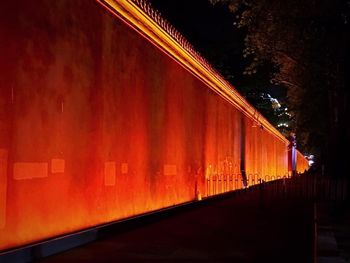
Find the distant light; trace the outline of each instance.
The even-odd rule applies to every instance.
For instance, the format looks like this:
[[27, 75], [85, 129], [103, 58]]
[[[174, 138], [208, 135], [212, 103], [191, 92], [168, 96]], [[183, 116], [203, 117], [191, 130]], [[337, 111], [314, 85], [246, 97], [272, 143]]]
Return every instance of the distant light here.
[[290, 126], [286, 123], [280, 123], [276, 126], [279, 127], [288, 127]]
[[268, 94], [267, 94], [272, 105], [272, 108], [275, 109], [275, 110], [280, 108], [281, 106], [278, 100], [274, 98], [273, 98]]
[[305, 155], [305, 157], [308, 161], [309, 166], [312, 166], [314, 163], [314, 155], [310, 154], [311, 155]]

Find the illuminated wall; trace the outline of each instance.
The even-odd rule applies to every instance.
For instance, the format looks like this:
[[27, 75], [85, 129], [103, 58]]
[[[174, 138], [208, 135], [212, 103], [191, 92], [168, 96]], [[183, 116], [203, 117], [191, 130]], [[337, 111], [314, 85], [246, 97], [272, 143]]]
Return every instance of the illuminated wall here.
[[[95, 1], [79, 0], [37, 0], [33, 1], [19, 0], [15, 1], [2, 1], [0, 5], [0, 36], [1, 42], [0, 87], [0, 251], [104, 223], [192, 200], [198, 195], [207, 196], [242, 187], [241, 165], [243, 158], [249, 184], [255, 184], [259, 178], [268, 181], [287, 174], [287, 142], [264, 121], [258, 122], [249, 114], [250, 109], [240, 97], [232, 102], [210, 86], [212, 80], [199, 77], [200, 72], [189, 71], [182, 63], [161, 51], [150, 38], [146, 39]], [[262, 122], [265, 128], [259, 127]]]
[[306, 171], [309, 167], [309, 164], [307, 159], [299, 152], [297, 152], [297, 173], [302, 173]]
[[264, 181], [269, 181], [288, 176], [287, 144], [277, 139], [269, 133], [265, 131], [266, 130], [247, 118], [245, 122], [246, 124], [245, 132], [246, 150], [245, 154], [246, 162], [246, 171], [250, 181], [250, 185], [253, 184], [253, 179], [256, 184], [261, 179]]

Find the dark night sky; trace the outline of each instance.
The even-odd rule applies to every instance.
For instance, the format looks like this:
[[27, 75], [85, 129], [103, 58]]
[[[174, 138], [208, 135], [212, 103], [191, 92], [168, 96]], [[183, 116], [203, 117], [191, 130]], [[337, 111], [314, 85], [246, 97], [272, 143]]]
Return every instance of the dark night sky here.
[[[226, 6], [214, 6], [206, 0], [166, 0], [150, 0], [153, 6], [161, 12], [165, 18], [179, 30], [194, 46], [203, 56], [217, 68], [222, 64], [232, 70], [231, 74], [235, 75], [234, 79], [238, 78], [238, 74], [243, 71], [242, 57], [241, 53], [243, 46], [243, 39], [244, 35], [233, 26], [234, 19], [234, 15], [229, 12]], [[237, 82], [230, 79], [231, 82]]]
[[256, 86], [278, 98], [285, 97], [285, 92], [282, 88], [269, 85], [269, 78], [270, 72], [268, 67], [260, 69], [257, 75], [253, 77], [245, 77], [242, 73], [248, 61], [242, 58], [242, 51], [244, 47], [244, 41], [245, 34], [244, 30], [238, 30], [233, 24], [235, 20], [235, 16], [229, 12], [227, 6], [219, 5], [214, 6], [207, 0], [149, 0], [156, 9], [160, 11], [165, 18], [180, 31], [207, 60], [229, 81], [242, 93], [245, 93], [246, 86]]

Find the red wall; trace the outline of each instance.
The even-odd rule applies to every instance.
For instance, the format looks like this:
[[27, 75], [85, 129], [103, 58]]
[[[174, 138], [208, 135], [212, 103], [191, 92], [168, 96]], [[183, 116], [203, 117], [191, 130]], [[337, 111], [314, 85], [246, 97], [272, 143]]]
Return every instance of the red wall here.
[[[183, 68], [138, 34], [106, 11], [94, 1], [80, 0], [37, 0], [33, 1], [19, 0], [0, 2], [0, 37], [1, 41], [0, 80], [0, 250], [18, 246], [107, 222], [195, 199], [197, 190], [204, 196], [243, 187], [240, 172], [241, 159], [245, 157], [246, 171], [251, 185], [259, 179], [270, 180], [287, 174], [287, 147], [284, 143], [256, 125]], [[244, 157], [240, 148], [244, 142], [245, 146]]]
[[297, 173], [304, 173], [309, 167], [308, 160], [299, 152], [297, 152]]

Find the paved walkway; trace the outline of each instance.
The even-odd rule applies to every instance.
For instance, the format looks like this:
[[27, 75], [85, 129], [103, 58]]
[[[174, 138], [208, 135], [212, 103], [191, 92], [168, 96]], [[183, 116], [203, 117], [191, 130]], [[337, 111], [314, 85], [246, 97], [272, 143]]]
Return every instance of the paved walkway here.
[[93, 243], [59, 254], [46, 258], [41, 262], [267, 262], [292, 263], [312, 262], [312, 205], [308, 202], [281, 200], [278, 196], [266, 198], [257, 190], [250, 193], [234, 194], [227, 197], [209, 201], [167, 217], [159, 218], [123, 232], [113, 233]]
[[317, 205], [318, 223], [318, 263], [343, 263], [350, 262], [350, 213], [349, 204], [343, 203], [342, 205], [338, 205], [332, 202], [326, 203], [320, 203]]

